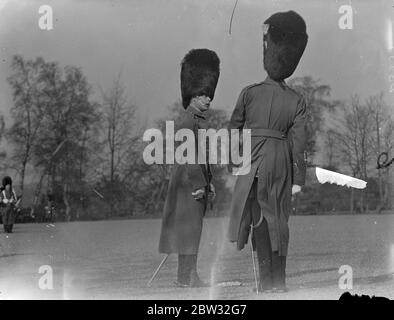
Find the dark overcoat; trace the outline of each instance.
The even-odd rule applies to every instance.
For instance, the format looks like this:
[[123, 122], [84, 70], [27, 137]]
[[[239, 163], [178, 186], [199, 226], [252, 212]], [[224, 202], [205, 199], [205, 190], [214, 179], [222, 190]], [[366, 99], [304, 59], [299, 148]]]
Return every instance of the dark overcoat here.
[[[209, 185], [212, 178], [211, 172], [209, 164], [198, 164], [196, 159], [195, 164], [179, 164], [175, 163], [171, 173], [163, 214], [159, 247], [159, 253], [197, 254], [201, 236], [203, 223], [203, 219], [207, 206]], [[199, 145], [197, 129], [207, 129], [205, 115], [190, 107], [182, 113], [183, 114], [180, 120], [174, 124], [175, 130], [184, 129], [189, 129], [194, 132], [195, 144], [195, 154], [197, 158], [198, 143]], [[198, 201], [193, 198], [192, 192], [203, 187], [206, 192], [204, 199]]]
[[286, 256], [288, 251], [289, 233], [288, 222], [291, 211], [291, 200], [292, 184], [305, 185], [305, 151], [306, 143], [305, 120], [305, 104], [304, 99], [284, 82], [276, 82], [268, 77], [261, 83], [249, 86], [242, 90], [230, 120], [229, 129], [239, 129], [246, 128], [251, 129], [251, 171], [245, 175], [238, 175], [231, 204], [228, 236], [230, 241], [237, 242], [237, 247], [240, 251], [247, 241], [250, 228], [247, 211], [252, 207], [247, 201], [257, 201], [249, 196], [254, 177], [258, 174], [257, 195], [257, 200], [262, 210], [263, 217], [267, 220], [272, 249], [274, 251], [279, 251], [279, 255]]

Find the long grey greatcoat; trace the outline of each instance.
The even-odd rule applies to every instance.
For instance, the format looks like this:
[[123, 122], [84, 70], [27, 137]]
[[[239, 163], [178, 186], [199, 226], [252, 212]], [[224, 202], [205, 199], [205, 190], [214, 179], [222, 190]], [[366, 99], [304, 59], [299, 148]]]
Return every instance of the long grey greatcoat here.
[[[267, 220], [272, 249], [274, 251], [279, 251], [279, 255], [287, 256], [289, 236], [288, 220], [291, 210], [291, 194], [292, 184], [304, 185], [306, 169], [304, 156], [306, 144], [305, 121], [305, 103], [302, 97], [283, 82], [276, 82], [268, 77], [261, 83], [249, 86], [242, 90], [230, 120], [229, 129], [239, 129], [246, 128], [251, 129], [252, 141], [252, 162], [250, 172], [246, 175], [241, 175], [237, 177], [232, 201], [228, 236], [230, 241], [237, 242], [237, 247], [240, 251], [247, 241], [250, 228], [250, 221], [245, 213], [253, 206], [248, 202], [253, 201], [253, 197], [249, 195], [256, 174], [258, 175], [257, 194], [258, 202], [262, 210], [263, 217]], [[261, 133], [265, 129], [271, 129], [271, 134]]]
[[[195, 164], [175, 164], [172, 171], [164, 207], [159, 247], [159, 253], [197, 254], [200, 241], [203, 223], [203, 219], [207, 206], [207, 194], [212, 175], [208, 164], [198, 164], [196, 160]], [[198, 146], [197, 129], [207, 129], [206, 121], [204, 115], [193, 108], [189, 107], [184, 113], [182, 119], [177, 123], [175, 123], [175, 131], [183, 128], [193, 130], [195, 136], [196, 158]], [[206, 192], [204, 200], [197, 201], [192, 197], [192, 192], [201, 188], [205, 188]]]

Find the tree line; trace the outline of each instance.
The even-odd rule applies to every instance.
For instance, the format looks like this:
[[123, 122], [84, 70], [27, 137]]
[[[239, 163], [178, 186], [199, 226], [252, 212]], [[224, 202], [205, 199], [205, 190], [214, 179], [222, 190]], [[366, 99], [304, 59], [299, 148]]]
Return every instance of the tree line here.
[[[0, 153], [1, 172], [13, 172], [14, 181], [18, 181], [19, 191], [24, 194], [28, 179], [32, 196], [30, 202], [23, 202], [32, 215], [40, 215], [47, 201], [53, 203], [56, 209], [58, 220], [104, 219], [119, 216], [158, 215], [163, 207], [171, 165], [146, 165], [141, 156], [146, 143], [141, 140], [147, 124], [139, 118], [137, 106], [130, 101], [120, 75], [113, 81], [112, 87], [99, 90], [99, 98], [93, 99], [93, 90], [81, 68], [73, 66], [62, 67], [56, 62], [47, 62], [43, 58], [27, 59], [17, 54], [12, 59], [11, 70], [8, 80], [12, 94], [9, 124], [0, 114], [0, 138], [8, 144], [7, 152]], [[357, 177], [369, 182], [367, 190], [356, 192], [352, 190], [340, 191], [341, 187], [321, 185], [321, 194], [315, 192], [318, 188], [309, 182], [295, 203], [299, 214], [314, 203], [317, 211], [331, 211], [333, 206], [331, 202], [343, 203], [343, 210], [353, 211], [359, 207], [364, 211], [371, 209], [382, 210], [391, 208], [390, 194], [391, 190], [390, 169], [376, 170], [376, 159], [382, 151], [390, 152], [393, 148], [394, 124], [389, 107], [385, 103], [383, 94], [372, 96], [363, 101], [357, 96], [351, 97], [350, 101], [337, 101], [330, 98], [330, 88], [309, 76], [290, 80], [289, 85], [304, 96], [308, 110], [307, 133], [307, 152], [309, 165], [317, 165]], [[226, 213], [231, 197], [231, 179], [224, 165], [216, 165], [215, 170], [215, 183], [218, 195], [215, 208], [211, 214], [218, 215]], [[210, 111], [209, 126], [217, 129], [226, 127], [230, 114], [224, 110], [215, 108]], [[155, 120], [156, 128], [164, 128], [166, 120], [176, 119], [184, 108], [178, 100], [168, 108], [168, 116]], [[338, 193], [347, 197], [338, 202]]]

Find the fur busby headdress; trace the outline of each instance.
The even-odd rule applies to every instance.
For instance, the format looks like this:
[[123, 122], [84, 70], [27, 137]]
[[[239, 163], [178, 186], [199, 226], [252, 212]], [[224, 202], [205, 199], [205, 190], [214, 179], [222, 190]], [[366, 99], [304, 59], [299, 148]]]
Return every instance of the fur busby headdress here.
[[206, 96], [213, 100], [220, 72], [220, 60], [215, 52], [207, 49], [193, 49], [188, 52], [181, 62], [181, 75], [180, 73], [181, 82], [182, 106], [186, 109], [190, 103], [190, 102], [193, 97], [205, 95]]
[[270, 78], [277, 81], [281, 81], [291, 76], [294, 72], [299, 62], [307, 44], [308, 36], [306, 32], [306, 24], [302, 17], [294, 11], [288, 11], [286, 12], [278, 12], [269, 17], [264, 23], [266, 29], [264, 35], [264, 67]]
[[5, 186], [9, 184], [11, 187], [12, 185], [12, 181], [11, 177], [7, 176], [5, 176], [2, 181], [2, 185], [5, 189]]

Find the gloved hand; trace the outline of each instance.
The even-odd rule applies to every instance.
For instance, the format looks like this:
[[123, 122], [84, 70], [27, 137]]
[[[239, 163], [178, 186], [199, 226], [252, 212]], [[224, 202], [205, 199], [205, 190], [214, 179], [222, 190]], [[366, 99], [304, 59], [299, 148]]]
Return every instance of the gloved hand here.
[[198, 189], [193, 192], [192, 193], [192, 197], [193, 195], [194, 199], [198, 201], [199, 200], [203, 199], [205, 194], [205, 189], [203, 188], [199, 188], [201, 189]]
[[292, 188], [292, 195], [294, 195], [299, 192], [301, 191], [301, 186], [297, 185], [293, 185]]

